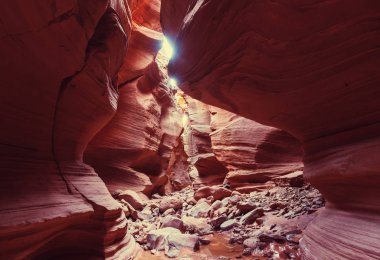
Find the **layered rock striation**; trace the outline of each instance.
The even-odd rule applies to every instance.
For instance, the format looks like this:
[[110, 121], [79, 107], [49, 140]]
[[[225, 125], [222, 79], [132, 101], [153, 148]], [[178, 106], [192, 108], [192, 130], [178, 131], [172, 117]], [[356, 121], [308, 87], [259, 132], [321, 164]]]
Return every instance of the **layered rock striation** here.
[[269, 182], [279, 176], [299, 170], [303, 167], [301, 160], [302, 152], [300, 144], [297, 140], [285, 132], [272, 127], [265, 126], [222, 109], [205, 104], [186, 95], [183, 95], [186, 105], [185, 109], [187, 117], [183, 137], [186, 151], [189, 156], [188, 160], [193, 169], [189, 172], [194, 180], [195, 187], [202, 185], [225, 184], [236, 190], [243, 192], [248, 192], [267, 188], [274, 184]]
[[[176, 39], [177, 55], [169, 66], [169, 71], [181, 84], [181, 88], [188, 94], [203, 101], [265, 124], [284, 129], [303, 143], [304, 152], [304, 177], [321, 191], [327, 200], [326, 208], [308, 228], [301, 243], [305, 259], [379, 259], [380, 237], [380, 217], [379, 190], [380, 179], [378, 169], [379, 132], [380, 107], [378, 100], [380, 93], [379, 77], [380, 73], [379, 37], [380, 6], [377, 1], [297, 1], [290, 3], [283, 1], [232, 1], [193, 1], [182, 19], [182, 24], [178, 26], [178, 18], [172, 19], [178, 34]], [[161, 17], [168, 17], [166, 10], [174, 9], [175, 1], [163, 0]], [[170, 28], [171, 19], [162, 19], [164, 28]]]
[[262, 125], [256, 122], [216, 107], [210, 106], [211, 120], [210, 124], [212, 132], [210, 133], [212, 149], [217, 159], [229, 170], [224, 180], [230, 187], [241, 192], [247, 192], [264, 189], [273, 185], [273, 179], [280, 176], [299, 170], [303, 169], [302, 158], [302, 151], [300, 143], [293, 137], [281, 130], [271, 127]]
[[88, 146], [86, 153], [86, 161], [95, 168], [111, 192], [128, 189], [150, 195], [154, 192], [164, 192], [164, 187], [168, 180], [166, 173], [173, 149], [182, 131], [181, 114], [172, 101], [170, 91], [158, 81], [152, 89], [147, 89], [146, 85], [141, 84], [142, 80], [135, 80], [134, 82], [124, 85], [119, 89], [120, 93], [118, 108], [117, 112], [109, 124], [98, 133]]
[[[139, 17], [137, 10], [141, 3], [135, 1], [54, 1], [29, 4], [22, 1], [0, 4], [1, 20], [0, 31], [1, 73], [0, 82], [3, 87], [0, 99], [2, 121], [0, 131], [0, 166], [2, 170], [0, 178], [0, 257], [6, 259], [57, 258], [69, 258], [73, 257], [92, 258], [126, 259], [136, 254], [137, 248], [133, 238], [127, 232], [126, 219], [120, 204], [113, 199], [104, 183], [91, 166], [83, 162], [83, 155], [88, 144], [100, 129], [106, 125], [114, 115], [118, 106], [120, 80], [130, 80], [144, 65], [140, 64], [133, 68], [120, 71], [129, 52], [127, 47], [136, 31], [132, 17]], [[137, 9], [132, 14], [130, 3]], [[141, 17], [150, 16], [139, 13]]]

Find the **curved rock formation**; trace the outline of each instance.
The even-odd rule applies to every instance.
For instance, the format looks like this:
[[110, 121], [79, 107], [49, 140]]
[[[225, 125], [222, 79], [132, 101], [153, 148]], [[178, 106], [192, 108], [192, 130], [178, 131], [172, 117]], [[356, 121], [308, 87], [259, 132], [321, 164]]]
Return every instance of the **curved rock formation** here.
[[99, 175], [105, 182], [110, 191], [131, 189], [149, 195], [153, 192], [163, 188], [167, 181], [166, 170], [174, 146], [181, 133], [181, 113], [177, 111], [175, 105], [171, 102], [170, 91], [157, 82], [153, 89], [146, 89], [146, 85], [140, 84], [140, 79], [123, 86], [119, 89], [120, 93], [118, 109], [116, 114], [108, 125], [99, 132], [89, 145], [86, 154], [86, 161], [95, 168]]
[[162, 36], [159, 20], [160, 0], [154, 0], [148, 1], [144, 0], [135, 0], [131, 2], [132, 16], [132, 29], [130, 38], [128, 42], [128, 47], [126, 55], [124, 57], [123, 65], [119, 72], [119, 85], [123, 85], [143, 75], [147, 67], [151, 64], [160, 48]]
[[117, 112], [109, 124], [99, 132], [89, 145], [86, 154], [86, 161], [95, 168], [111, 192], [129, 189], [148, 195], [159, 191], [163, 192], [169, 178], [166, 172], [173, 149], [182, 131], [181, 120], [181, 115], [172, 100], [173, 92], [163, 84], [167, 81], [162, 60], [157, 55], [162, 37], [161, 29], [159, 21], [160, 1], [143, 1], [131, 1], [133, 23], [131, 36], [123, 65], [119, 72], [119, 88], [120, 94]]
[[285, 132], [272, 127], [262, 125], [251, 120], [241, 117], [222, 109], [211, 106], [209, 106], [211, 117], [210, 125], [212, 130], [210, 134], [212, 149], [217, 158], [229, 171], [225, 178], [225, 182], [229, 184], [231, 188], [235, 189], [241, 192], [249, 192], [255, 190], [267, 188], [272, 183], [263, 184], [279, 176], [284, 175], [299, 170], [303, 169], [302, 158], [302, 152], [300, 143], [294, 138]]
[[210, 133], [211, 133], [210, 122], [211, 119], [209, 109], [207, 105], [190, 97], [181, 95], [185, 103], [184, 108], [186, 115], [184, 122], [184, 132], [182, 136], [184, 143], [184, 149], [187, 155], [191, 167], [190, 174], [193, 180], [193, 184], [197, 187], [201, 185], [205, 185], [222, 184], [228, 171], [226, 167], [218, 160], [213, 152], [212, 147]]
[[1, 175], [0, 192], [0, 259], [56, 258], [78, 256], [85, 258], [128, 258], [136, 253], [135, 241], [126, 232], [126, 219], [120, 205], [113, 199], [102, 181], [91, 167], [83, 162], [83, 153], [89, 141], [111, 118], [115, 112], [118, 98], [117, 75], [122, 64], [131, 30], [131, 16], [126, 1], [57, 1], [30, 3], [18, 0], [0, 4], [1, 20], [0, 30], [1, 74], [0, 80], [3, 87], [0, 101], [2, 122], [0, 132]]
[[263, 184], [274, 178], [303, 168], [301, 160], [302, 153], [300, 143], [294, 138], [285, 132], [272, 127], [265, 126], [222, 109], [207, 105], [184, 94], [186, 105], [185, 110], [188, 116], [183, 137], [185, 141], [185, 150], [189, 156], [190, 165], [194, 166], [199, 175], [195, 180], [195, 185], [202, 184], [215, 184], [228, 183], [230, 187], [241, 192], [249, 192], [255, 190], [267, 188], [274, 183]]
[[[169, 65], [169, 72], [180, 81], [185, 92], [196, 98], [265, 124], [286, 130], [302, 142], [305, 151], [304, 162], [306, 179], [319, 189], [327, 199], [326, 210], [315, 219], [308, 229], [302, 243], [303, 252], [306, 259], [376, 259], [380, 257], [380, 203], [380, 176], [378, 172], [379, 131], [380, 107], [378, 100], [380, 93], [380, 53], [379, 46], [380, 5], [378, 1], [369, 0], [363, 1], [257, 1], [199, 0], [184, 18], [176, 41], [177, 51], [176, 59]], [[169, 17], [165, 10], [170, 10], [167, 6], [162, 8], [161, 17]], [[175, 1], [164, 1], [163, 5], [176, 5]], [[171, 19], [160, 19], [169, 24]], [[171, 27], [164, 24], [163, 29]], [[341, 230], [336, 227], [342, 225]], [[173, 23], [178, 23], [176, 18]]]

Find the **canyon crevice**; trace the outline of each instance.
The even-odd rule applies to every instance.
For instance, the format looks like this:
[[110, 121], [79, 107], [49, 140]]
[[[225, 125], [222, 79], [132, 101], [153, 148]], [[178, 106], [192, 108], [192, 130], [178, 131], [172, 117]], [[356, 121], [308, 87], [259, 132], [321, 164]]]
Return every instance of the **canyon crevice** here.
[[[379, 152], [380, 89], [379, 80], [380, 59], [379, 46], [380, 4], [374, 0], [301, 1], [203, 0], [83, 0], [32, 2], [14, 0], [0, 3], [0, 83], [2, 87], [0, 98], [0, 259], [162, 259], [159, 250], [169, 257], [206, 257], [218, 239], [227, 237], [234, 251], [228, 257], [267, 259], [380, 259], [380, 197]], [[165, 41], [173, 44], [172, 58], [162, 46]], [[226, 251], [217, 251], [209, 257], [218, 257]], [[198, 250], [206, 255], [193, 255]]]

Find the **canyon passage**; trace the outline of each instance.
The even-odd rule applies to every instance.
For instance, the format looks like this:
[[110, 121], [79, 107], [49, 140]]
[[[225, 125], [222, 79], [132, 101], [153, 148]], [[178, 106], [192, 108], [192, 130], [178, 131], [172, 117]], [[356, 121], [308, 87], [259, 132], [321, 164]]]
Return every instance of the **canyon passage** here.
[[14, 0], [0, 2], [0, 119], [0, 259], [295, 259], [325, 260], [338, 259], [380, 259], [380, 57], [380, 2], [376, 0], [345, 0], [327, 1], [305, 0], [106, 0], [28, 1]]

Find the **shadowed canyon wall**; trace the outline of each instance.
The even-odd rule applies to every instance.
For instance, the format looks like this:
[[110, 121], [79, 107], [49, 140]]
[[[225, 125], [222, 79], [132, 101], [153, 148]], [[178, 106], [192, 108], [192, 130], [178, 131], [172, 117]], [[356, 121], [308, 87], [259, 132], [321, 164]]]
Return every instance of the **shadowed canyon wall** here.
[[[0, 151], [1, 155], [0, 222], [0, 259], [10, 259], [72, 257], [92, 257], [125, 259], [135, 254], [137, 248], [132, 237], [126, 233], [126, 219], [120, 206], [111, 196], [108, 190], [93, 168], [83, 162], [83, 155], [88, 143], [100, 129], [104, 127], [114, 115], [123, 92], [117, 89], [121, 79], [126, 81], [154, 59], [138, 57], [142, 64], [125, 68], [124, 57], [128, 56], [127, 45], [133, 38], [137, 27], [132, 19], [131, 6], [140, 6], [141, 1], [60, 1], [26, 3], [22, 0], [0, 4], [1, 16], [0, 30], [1, 78], [2, 94], [0, 98], [1, 110]], [[159, 47], [159, 39], [155, 42]]]
[[176, 14], [171, 20], [168, 11], [176, 8], [176, 1], [163, 0], [161, 12], [162, 27], [176, 37], [177, 55], [169, 66], [169, 73], [178, 80], [185, 93], [212, 105], [224, 108], [232, 112], [287, 131], [303, 143], [304, 152], [304, 174], [307, 180], [320, 190], [327, 200], [327, 206], [308, 228], [301, 244], [305, 259], [356, 259], [362, 257], [366, 259], [378, 259], [380, 250], [380, 217], [379, 132], [380, 106], [378, 100], [380, 93], [380, 55], [379, 46], [380, 5], [378, 1], [248, 1], [209, 0], [189, 1], [188, 7], [179, 7], [186, 12]]

